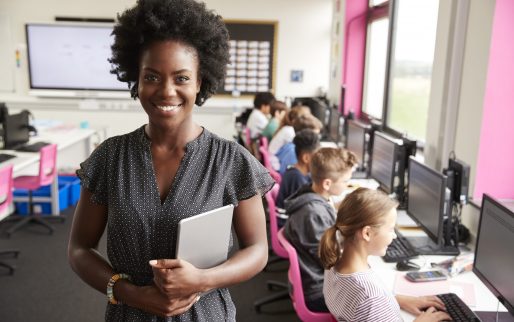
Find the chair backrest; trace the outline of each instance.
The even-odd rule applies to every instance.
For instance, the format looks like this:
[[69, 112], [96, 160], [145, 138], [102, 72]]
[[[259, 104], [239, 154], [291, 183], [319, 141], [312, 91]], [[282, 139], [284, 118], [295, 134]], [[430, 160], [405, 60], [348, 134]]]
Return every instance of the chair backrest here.
[[261, 136], [259, 140], [260, 144], [260, 147], [262, 147], [266, 149], [267, 150], [268, 150], [269, 142], [268, 143], [268, 138], [265, 136]]
[[252, 145], [252, 142], [250, 130], [248, 127], [246, 127], [244, 128], [245, 142], [246, 145], [249, 149]]
[[265, 196], [267, 202], [269, 213], [269, 223], [270, 231], [271, 245], [274, 253], [278, 256], [284, 258], [288, 258], [288, 254], [278, 239], [278, 230], [279, 232], [277, 213], [274, 199], [270, 190]]
[[270, 174], [275, 181], [279, 184], [281, 183], [282, 177], [276, 170], [272, 167], [269, 154], [269, 151], [262, 146], [259, 146], [259, 151], [261, 155], [263, 163], [265, 167], [270, 173]]
[[285, 237], [283, 228], [278, 233], [278, 237], [279, 241], [287, 252], [289, 256], [289, 261], [290, 263], [288, 271], [288, 277], [290, 285], [290, 295], [295, 311], [300, 319], [305, 322], [330, 322], [335, 320], [330, 313], [314, 312], [309, 310], [306, 305], [303, 290], [300, 267], [296, 250], [289, 241]]
[[0, 168], [0, 213], [3, 213], [12, 202], [13, 198], [12, 188], [13, 182], [12, 178], [13, 172], [13, 165], [8, 165]]
[[48, 185], [52, 183], [57, 173], [57, 144], [51, 144], [43, 147], [40, 151], [40, 156], [39, 179], [41, 186]]

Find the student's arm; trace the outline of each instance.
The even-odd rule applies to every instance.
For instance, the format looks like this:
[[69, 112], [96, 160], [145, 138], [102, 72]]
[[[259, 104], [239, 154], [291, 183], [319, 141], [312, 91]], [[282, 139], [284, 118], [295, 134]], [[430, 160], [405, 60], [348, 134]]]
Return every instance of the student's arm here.
[[416, 316], [421, 314], [423, 310], [428, 308], [433, 307], [440, 311], [446, 311], [445, 306], [441, 299], [436, 296], [423, 296], [417, 297], [401, 295], [395, 295], [396, 299], [400, 306], [400, 308]]
[[262, 270], [266, 264], [268, 251], [264, 211], [260, 194], [249, 199], [240, 201], [234, 212], [233, 224], [241, 248], [223, 264], [209, 269], [199, 269], [184, 260], [174, 259], [160, 259], [152, 263], [155, 283], [170, 298], [208, 291], [212, 289], [226, 287], [249, 279]]
[[[107, 207], [91, 202], [92, 193], [86, 189], [82, 189], [80, 198], [74, 215], [68, 247], [68, 259], [72, 268], [81, 278], [85, 282], [105, 295], [108, 281], [115, 273], [125, 273], [123, 272], [115, 272], [106, 260], [98, 251], [98, 243], [105, 229], [107, 220]], [[114, 286], [114, 297], [118, 300], [131, 306], [139, 308], [150, 313], [162, 316], [169, 316], [184, 313], [195, 302], [196, 296], [171, 300], [166, 297], [154, 286], [138, 287], [121, 278]]]

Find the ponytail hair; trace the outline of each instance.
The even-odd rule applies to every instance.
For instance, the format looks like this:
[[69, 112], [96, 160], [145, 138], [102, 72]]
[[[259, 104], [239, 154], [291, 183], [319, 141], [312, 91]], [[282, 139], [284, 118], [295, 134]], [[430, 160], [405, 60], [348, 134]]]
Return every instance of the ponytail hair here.
[[391, 199], [383, 192], [366, 188], [359, 188], [346, 196], [340, 206], [337, 215], [336, 223], [323, 234], [320, 244], [319, 251], [319, 255], [321, 262], [325, 269], [329, 269], [335, 265], [339, 259], [341, 252], [342, 243], [339, 242], [337, 237], [340, 235], [345, 243], [351, 242], [356, 233], [361, 229], [367, 226], [375, 227], [383, 224], [385, 215], [392, 209], [398, 207], [398, 202]]
[[337, 232], [338, 230], [336, 225], [334, 225], [326, 230], [322, 236], [320, 243], [319, 250], [319, 254], [320, 260], [322, 264], [325, 269], [329, 269], [334, 266], [339, 258], [341, 252], [341, 248], [338, 240], [337, 239]]

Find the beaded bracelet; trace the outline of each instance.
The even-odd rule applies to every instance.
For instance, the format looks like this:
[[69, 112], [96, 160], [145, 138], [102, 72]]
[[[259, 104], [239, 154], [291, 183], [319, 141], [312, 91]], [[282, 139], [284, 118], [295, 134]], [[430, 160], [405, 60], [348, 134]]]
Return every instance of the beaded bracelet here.
[[109, 281], [107, 285], [107, 289], [106, 292], [109, 303], [114, 304], [121, 304], [121, 302], [116, 300], [113, 293], [113, 288], [116, 282], [121, 279], [126, 279], [130, 281], [131, 281], [131, 277], [127, 274], [120, 273], [112, 276]]

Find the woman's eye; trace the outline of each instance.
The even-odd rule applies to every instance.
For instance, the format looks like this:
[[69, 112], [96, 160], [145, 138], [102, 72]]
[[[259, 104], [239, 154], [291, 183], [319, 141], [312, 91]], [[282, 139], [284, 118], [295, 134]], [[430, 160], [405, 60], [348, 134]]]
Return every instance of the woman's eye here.
[[183, 83], [188, 81], [189, 79], [189, 77], [185, 76], [178, 76], [177, 79], [178, 82]]
[[158, 77], [155, 75], [151, 75], [151, 74], [149, 75], [145, 75], [144, 78], [145, 81], [155, 82], [158, 81]]

